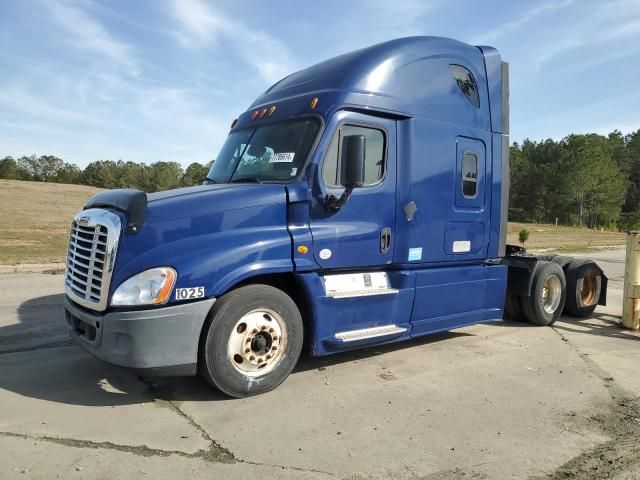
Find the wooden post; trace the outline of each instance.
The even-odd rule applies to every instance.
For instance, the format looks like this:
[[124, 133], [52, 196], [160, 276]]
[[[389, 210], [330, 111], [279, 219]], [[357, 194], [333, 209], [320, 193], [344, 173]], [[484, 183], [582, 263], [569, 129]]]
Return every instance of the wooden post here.
[[623, 311], [622, 322], [624, 327], [633, 330], [640, 330], [640, 231], [632, 231], [628, 233], [626, 255], [624, 286]]

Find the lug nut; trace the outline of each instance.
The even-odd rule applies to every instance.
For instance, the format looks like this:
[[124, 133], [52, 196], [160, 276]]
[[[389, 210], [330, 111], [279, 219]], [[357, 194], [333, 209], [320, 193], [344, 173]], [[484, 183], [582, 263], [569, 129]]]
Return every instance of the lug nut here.
[[272, 338], [274, 341], [277, 341], [278, 337], [274, 335]]
[[246, 343], [250, 343], [251, 341], [250, 337], [249, 339], [248, 337], [246, 340]]
[[258, 333], [258, 330], [257, 329], [253, 329], [253, 332], [251, 333], [256, 334]]
[[263, 325], [262, 327], [261, 325], [261, 329], [262, 331], [266, 330], [267, 327]]
[[269, 330], [269, 333], [273, 333], [274, 331], [273, 327], [272, 329], [271, 327]]
[[274, 346], [272, 347], [272, 351], [274, 351], [278, 349], [276, 348], [278, 347]]
[[245, 349], [245, 353], [250, 353], [251, 349], [250, 351], [250, 348], [246, 348], [248, 349]]
[[255, 356], [251, 355], [249, 359], [251, 360], [249, 361], [251, 361], [255, 360]]
[[260, 363], [264, 362], [263, 361], [263, 359], [262, 358], [258, 358], [257, 362]]
[[271, 355], [269, 354], [267, 354], [266, 357], [267, 360], [271, 358]]

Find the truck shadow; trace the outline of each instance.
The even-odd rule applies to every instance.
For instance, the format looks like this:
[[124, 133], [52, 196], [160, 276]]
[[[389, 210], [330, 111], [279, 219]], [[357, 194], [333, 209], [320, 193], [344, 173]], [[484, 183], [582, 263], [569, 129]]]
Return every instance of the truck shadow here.
[[624, 328], [621, 324], [621, 317], [609, 314], [596, 312], [588, 318], [580, 319], [563, 316], [553, 327], [561, 333], [582, 334], [610, 337], [623, 340], [640, 341], [640, 335], [636, 332], [632, 332]]
[[[0, 326], [0, 389], [27, 397], [65, 404], [85, 406], [115, 406], [167, 401], [215, 401], [230, 400], [199, 377], [172, 378], [168, 377], [144, 378], [129, 370], [109, 365], [95, 358], [73, 343], [68, 336], [63, 306], [64, 294], [57, 294], [31, 299], [21, 304], [17, 310], [19, 323]], [[403, 342], [366, 348], [325, 357], [312, 357], [305, 348], [292, 376], [313, 370], [322, 370], [348, 362], [356, 361], [407, 349], [471, 335], [463, 332], [445, 332]]]
[[[632, 332], [623, 328], [621, 324], [621, 317], [605, 313], [596, 312], [587, 318], [579, 318], [563, 315], [559, 319], [553, 326], [555, 330], [561, 333], [602, 336], [624, 340], [640, 341], [640, 334], [637, 332]], [[549, 328], [531, 324], [524, 320], [506, 320], [503, 322], [492, 322], [491, 325], [502, 327], [543, 328]]]

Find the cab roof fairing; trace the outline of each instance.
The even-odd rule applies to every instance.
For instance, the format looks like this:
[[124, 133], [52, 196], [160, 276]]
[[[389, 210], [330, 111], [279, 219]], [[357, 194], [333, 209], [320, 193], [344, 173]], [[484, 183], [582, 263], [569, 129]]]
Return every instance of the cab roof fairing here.
[[[241, 115], [235, 128], [241, 128], [253, 122], [250, 117], [255, 110], [277, 106], [274, 118], [256, 120], [256, 124], [308, 113], [317, 113], [326, 117], [339, 106], [365, 110], [374, 110], [408, 117], [421, 116], [489, 131], [497, 119], [494, 111], [493, 122], [489, 102], [489, 92], [496, 92], [502, 85], [492, 85], [497, 82], [494, 75], [490, 75], [488, 83], [483, 49], [494, 58], [500, 58], [495, 49], [472, 46], [455, 40], [439, 37], [408, 37], [383, 43], [345, 54], [325, 61], [292, 74], [279, 81], [254, 101], [248, 110]], [[460, 91], [449, 70], [450, 64], [459, 64], [471, 71], [477, 83], [480, 96], [480, 109], [471, 105]], [[310, 110], [309, 101], [316, 96], [320, 98], [316, 109]]]

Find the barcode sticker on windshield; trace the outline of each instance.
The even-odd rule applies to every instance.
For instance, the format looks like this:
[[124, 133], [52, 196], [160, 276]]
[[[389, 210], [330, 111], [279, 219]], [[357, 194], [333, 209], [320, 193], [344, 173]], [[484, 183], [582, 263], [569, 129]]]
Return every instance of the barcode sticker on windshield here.
[[269, 163], [292, 163], [295, 155], [295, 152], [286, 152], [284, 153], [274, 153], [269, 160]]

